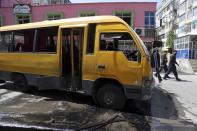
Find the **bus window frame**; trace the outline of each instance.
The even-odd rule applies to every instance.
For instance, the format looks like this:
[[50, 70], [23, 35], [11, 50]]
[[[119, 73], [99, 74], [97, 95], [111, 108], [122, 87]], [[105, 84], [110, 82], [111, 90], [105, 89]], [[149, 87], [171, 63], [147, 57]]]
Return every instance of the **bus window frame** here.
[[[37, 45], [38, 36], [39, 32], [38, 34], [39, 29], [44, 29], [42, 28], [44, 27], [35, 28], [29, 28], [16, 30], [4, 31], [1, 32], [11, 32], [11, 40], [8, 46], [8, 51], [6, 52], [0, 52], [1, 53], [25, 53], [32, 54], [30, 53], [39, 54], [57, 54], [59, 52], [58, 49], [58, 45], [59, 45], [58, 43], [59, 39], [58, 41], [59, 37], [59, 31], [60, 27], [59, 29], [60, 26], [48, 26], [50, 27], [45, 27], [44, 28], [57, 27], [57, 40], [56, 51], [54, 52], [39, 52], [35, 51], [37, 50], [38, 43]], [[14, 51], [14, 42], [15, 32], [20, 31], [24, 31], [27, 30], [34, 30], [34, 35], [33, 42], [32, 51], [28, 52], [22, 51], [23, 52]]]
[[[9, 46], [8, 53], [18, 53], [16, 54], [21, 53], [19, 54], [23, 53], [27, 54], [28, 53], [28, 54], [33, 53], [34, 39], [33, 41], [32, 51], [30, 52], [26, 52], [24, 51], [20, 52], [18, 51], [14, 51], [14, 44], [15, 32], [19, 31], [30, 30], [34, 30], [37, 28], [27, 28], [27, 29], [13, 30], [9, 31], [12, 32], [11, 35], [11, 39], [12, 39]], [[34, 33], [34, 37], [35, 39], [35, 31]]]
[[[11, 46], [10, 46], [12, 43], [12, 39], [13, 35], [12, 31], [3, 31], [1, 32], [0, 33], [0, 37], [2, 37], [2, 32], [3, 33], [10, 33], [10, 35], [9, 42], [7, 46], [8, 46], [7, 49], [7, 51], [0, 51], [0, 53], [9, 53], [11, 48]], [[2, 39], [4, 38], [0, 38]]]
[[[142, 47], [141, 48], [141, 44], [140, 41], [134, 36], [137, 34], [132, 34], [132, 33], [129, 29], [119, 30], [116, 29], [112, 31], [108, 30], [99, 30], [99, 42], [98, 51], [101, 52], [105, 52], [103, 51], [107, 52], [104, 50], [100, 50], [100, 44], [101, 34], [104, 33], [128, 33], [131, 37], [136, 45], [140, 54], [140, 60], [138, 61], [139, 60], [135, 61], [129, 61], [127, 57], [124, 55], [125, 57], [128, 61], [128, 62], [132, 63], [136, 63], [140, 64], [142, 60], [143, 54], [142, 52], [144, 51]], [[120, 52], [124, 54], [123, 52], [118, 50], [119, 51], [113, 51], [116, 52]], [[111, 50], [110, 52], [112, 52]]]
[[[60, 26], [48, 26], [46, 27], [32, 28], [35, 29], [34, 35], [33, 48], [32, 53], [39, 54], [58, 54], [59, 51], [58, 50], [59, 40], [60, 36], [59, 38], [60, 33], [59, 35]], [[55, 28], [56, 27], [57, 29], [57, 38], [56, 51], [54, 52], [40, 52], [36, 51], [38, 50], [38, 43], [39, 29], [51, 28]]]

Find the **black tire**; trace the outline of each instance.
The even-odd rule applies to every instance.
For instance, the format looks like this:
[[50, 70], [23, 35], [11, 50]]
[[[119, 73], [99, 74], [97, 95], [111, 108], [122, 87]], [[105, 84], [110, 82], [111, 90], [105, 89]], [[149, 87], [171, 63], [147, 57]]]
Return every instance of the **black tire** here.
[[25, 93], [29, 91], [30, 89], [28, 86], [26, 79], [22, 74], [18, 74], [16, 75], [15, 75], [13, 79], [14, 85], [19, 91], [20, 89], [20, 91]]
[[5, 83], [6, 81], [5, 80], [1, 80], [0, 78], [0, 83]]
[[109, 84], [107, 84], [103, 86], [98, 90], [97, 94], [97, 98], [99, 105], [105, 108], [118, 109], [122, 109], [124, 107], [126, 99], [125, 100], [125, 96], [122, 90], [115, 85]]

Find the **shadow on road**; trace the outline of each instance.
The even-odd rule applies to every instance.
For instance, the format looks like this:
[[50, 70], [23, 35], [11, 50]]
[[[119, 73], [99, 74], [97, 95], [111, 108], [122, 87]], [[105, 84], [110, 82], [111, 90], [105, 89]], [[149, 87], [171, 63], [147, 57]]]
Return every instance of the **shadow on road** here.
[[[121, 116], [121, 121], [125, 122], [123, 127], [122, 126], [118, 127], [121, 130], [128, 129], [132, 127], [138, 130], [149, 130], [150, 128], [149, 124], [146, 119], [144, 114], [138, 109], [134, 106], [127, 106], [122, 110], [114, 110], [101, 108], [96, 105], [93, 100], [92, 97], [76, 93], [67, 92], [65, 91], [51, 90], [39, 91], [35, 89], [34, 88], [31, 92], [24, 94], [26, 95], [40, 97], [45, 97], [44, 101], [53, 102], [61, 102], [61, 107], [56, 107], [58, 108], [65, 109], [63, 110], [58, 110], [58, 109], [51, 113], [45, 114], [47, 113], [35, 114], [25, 114], [25, 118], [14, 118], [15, 121], [22, 123], [32, 124], [40, 126], [43, 126], [67, 129], [73, 129], [75, 130], [85, 126], [94, 124], [95, 123], [99, 123], [99, 122], [108, 120], [116, 116]], [[8, 85], [0, 88], [7, 89], [11, 91], [18, 91], [17, 89], [10, 85]], [[110, 128], [107, 126], [100, 129], [103, 130], [107, 130]], [[115, 121], [119, 121], [119, 118], [118, 120]], [[111, 124], [108, 125], [112, 126]], [[113, 128], [115, 127], [110, 127]]]
[[[119, 111], [127, 113], [131, 113], [139, 115], [145, 115], [169, 119], [174, 118], [176, 119], [178, 117], [176, 109], [171, 97], [170, 94], [169, 94], [160, 88], [159, 87], [153, 89], [152, 97], [150, 101], [150, 107], [146, 102], [146, 104], [142, 102], [138, 101], [128, 100], [124, 109], [120, 110]], [[39, 91], [35, 88], [32, 89], [31, 92], [25, 94], [43, 97], [45, 97], [44, 101], [62, 101], [71, 102], [79, 104], [83, 104], [97, 108], [99, 108], [94, 102], [91, 96], [88, 96], [76, 93], [69, 92], [56, 90], [49, 90]], [[18, 91], [17, 89], [12, 86], [3, 86], [5, 87], [0, 87], [6, 89], [13, 91]]]
[[[35, 124], [40, 126], [44, 126], [60, 128], [69, 129], [78, 129], [84, 126], [90, 125], [98, 122], [103, 121], [110, 119], [116, 115], [120, 115], [124, 120], [130, 124], [126, 126], [133, 127], [138, 130], [151, 130], [161, 126], [161, 123], [155, 122], [155, 119], [151, 119], [154, 118], [170, 120], [178, 120], [178, 115], [175, 104], [172, 99], [171, 95], [166, 92], [159, 87], [153, 89], [153, 95], [149, 105], [136, 101], [129, 100], [126, 104], [125, 108], [121, 110], [113, 110], [101, 108], [96, 105], [93, 100], [92, 97], [79, 94], [75, 93], [66, 92], [66, 91], [51, 90], [39, 91], [35, 89], [28, 94], [36, 96], [45, 97], [44, 101], [62, 101], [61, 107], [66, 110], [55, 110], [54, 112], [46, 114], [26, 114], [24, 118], [14, 119], [19, 122], [29, 122], [26, 124]], [[13, 91], [18, 91], [11, 86], [5, 86], [0, 88], [7, 89]], [[103, 127], [102, 130], [108, 130], [108, 127]], [[165, 126], [169, 128], [167, 124], [162, 125]]]
[[158, 87], [159, 88], [154, 88], [153, 91], [153, 95], [151, 101], [151, 116], [159, 118], [172, 119], [176, 119], [178, 118], [178, 114], [176, 109], [175, 104], [172, 99], [171, 95], [166, 92], [160, 88]]
[[181, 81], [177, 81], [173, 76], [173, 78], [169, 78], [166, 80], [172, 79], [178, 82], [194, 82], [192, 81], [181, 79], [179, 80]]

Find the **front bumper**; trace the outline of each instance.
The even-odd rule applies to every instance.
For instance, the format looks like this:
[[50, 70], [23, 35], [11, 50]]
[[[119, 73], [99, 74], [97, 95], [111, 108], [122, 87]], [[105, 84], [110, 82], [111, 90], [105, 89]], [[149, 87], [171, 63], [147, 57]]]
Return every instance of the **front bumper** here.
[[152, 91], [155, 86], [155, 81], [153, 77], [144, 77], [143, 80], [143, 84], [142, 86], [138, 86], [124, 85], [125, 89], [125, 94], [127, 98], [127, 99], [131, 99], [143, 101], [148, 100], [150, 99], [152, 95]]
[[142, 100], [149, 100], [150, 99], [152, 95], [152, 91], [155, 86], [155, 81], [153, 77], [150, 81], [149, 79], [150, 84], [142, 87], [141, 101]]

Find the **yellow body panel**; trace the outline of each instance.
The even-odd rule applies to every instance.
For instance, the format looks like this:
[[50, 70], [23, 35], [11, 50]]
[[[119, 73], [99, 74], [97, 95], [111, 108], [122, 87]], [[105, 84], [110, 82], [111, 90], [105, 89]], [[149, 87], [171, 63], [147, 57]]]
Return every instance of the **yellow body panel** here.
[[[134, 85], [138, 86], [140, 85], [139, 80], [141, 75], [142, 77], [142, 68], [140, 64], [136, 63], [129, 62], [121, 51], [117, 52], [108, 52], [102, 51], [104, 52], [98, 52], [97, 55], [97, 65], [105, 65], [105, 69], [98, 69], [98, 73], [101, 78], [109, 78], [114, 79], [119, 81], [123, 84], [130, 85]], [[139, 84], [135, 84], [136, 81]]]
[[42, 54], [24, 53], [1, 53], [0, 56], [0, 70], [15, 72], [27, 73], [32, 74], [46, 75], [51, 76], [59, 76], [60, 72], [59, 65], [59, 56], [56, 54]]
[[[113, 79], [117, 80], [123, 84], [130, 85], [138, 86], [142, 86], [142, 77], [146, 77], [150, 76], [151, 72], [151, 68], [149, 62], [148, 62], [142, 47], [141, 46], [137, 38], [133, 32], [125, 25], [124, 24], [119, 22], [119, 23], [113, 22], [115, 23], [105, 23], [97, 24], [96, 36], [95, 45], [95, 53], [90, 55], [88, 55], [84, 54], [83, 73], [83, 79], [95, 81], [97, 79], [102, 78], [106, 78]], [[99, 41], [100, 33], [105, 33], [108, 32], [129, 32], [130, 34], [133, 38], [139, 49], [141, 53], [141, 63], [128, 61], [124, 54], [120, 51], [99, 51]], [[100, 65], [104, 65], [106, 69], [98, 69], [99, 64]], [[86, 50], [86, 45], [85, 48]]]
[[[126, 57], [123, 53], [122, 51], [99, 51], [98, 43], [97, 44], [96, 50], [97, 58], [97, 65], [105, 65], [106, 69], [102, 70], [103, 69], [99, 69], [98, 73], [100, 77], [106, 78], [110, 78], [115, 79], [119, 81], [123, 84], [129, 85], [140, 86], [142, 85], [141, 79], [142, 77], [142, 68], [143, 62], [140, 62], [142, 63], [128, 61]], [[113, 32], [129, 32], [131, 36], [135, 39], [134, 36], [134, 34], [128, 30], [128, 29], [124, 24], [120, 23], [111, 23], [107, 24], [99, 24], [97, 27], [97, 38], [96, 42], [100, 42], [99, 41], [100, 33]], [[135, 42], [139, 49], [142, 55], [144, 55], [143, 51], [141, 51], [138, 40], [137, 42], [136, 40]]]

